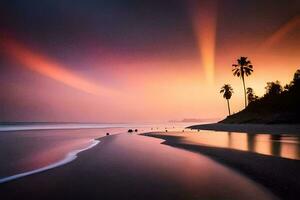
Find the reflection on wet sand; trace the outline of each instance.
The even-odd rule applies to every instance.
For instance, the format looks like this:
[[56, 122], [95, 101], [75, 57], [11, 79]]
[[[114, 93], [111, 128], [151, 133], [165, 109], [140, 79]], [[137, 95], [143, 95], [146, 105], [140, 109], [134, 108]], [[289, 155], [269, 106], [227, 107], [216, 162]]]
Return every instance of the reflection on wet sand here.
[[275, 156], [287, 158], [292, 159], [300, 160], [300, 137], [296, 135], [278, 134], [274, 135], [270, 134], [253, 134], [230, 132], [225, 132], [203, 131], [198, 132], [189, 132], [189, 134], [179, 134], [184, 137], [182, 139], [186, 143], [198, 144], [219, 147], [224, 148], [228, 148], [259, 153], [262, 154]]

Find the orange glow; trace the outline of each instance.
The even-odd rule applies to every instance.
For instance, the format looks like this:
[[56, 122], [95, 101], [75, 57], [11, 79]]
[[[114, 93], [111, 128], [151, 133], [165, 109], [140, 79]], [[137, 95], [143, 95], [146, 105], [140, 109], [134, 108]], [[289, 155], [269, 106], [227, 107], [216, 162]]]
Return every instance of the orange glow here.
[[[73, 121], [81, 120], [118, 122], [123, 121], [133, 121], [138, 122], [155, 121], [181, 120], [185, 118], [223, 118], [227, 112], [226, 102], [219, 93], [219, 87], [225, 83], [230, 83], [234, 89], [234, 94], [230, 101], [231, 109], [236, 113], [243, 108], [243, 90], [241, 80], [232, 76], [231, 65], [239, 55], [247, 55], [253, 63], [256, 71], [246, 79], [246, 87], [252, 87], [257, 95], [262, 96], [265, 91], [264, 87], [267, 81], [279, 80], [282, 84], [289, 83], [300, 61], [297, 53], [291, 54], [291, 50], [296, 48], [297, 43], [293, 41], [291, 49], [285, 48], [280, 49], [280, 53], [269, 51], [257, 53], [249, 45], [253, 40], [248, 41], [247, 45], [243, 43], [239, 46], [232, 48], [232, 42], [225, 43], [222, 49], [216, 57], [216, 69], [214, 85], [208, 85], [204, 77], [201, 65], [199, 65], [199, 58], [196, 53], [192, 56], [183, 50], [182, 56], [166, 57], [162, 55], [146, 55], [128, 56], [105, 50], [105, 55], [94, 54], [95, 59], [86, 66], [98, 74], [104, 74], [111, 79], [114, 84], [112, 87], [118, 88], [119, 94], [111, 95], [106, 98], [97, 98], [101, 95], [113, 93], [113, 91], [95, 84], [101, 81], [100, 77], [93, 82], [67, 69], [65, 65], [59, 64], [50, 59], [48, 55], [44, 56], [37, 52], [30, 50], [25, 46], [18, 43], [13, 40], [2, 40], [2, 49], [6, 51], [10, 58], [19, 62], [23, 69], [16, 69], [25, 71], [29, 69], [34, 72], [63, 84], [59, 85], [49, 82], [39, 85], [27, 82], [21, 85], [28, 88], [15, 90], [16, 99], [23, 98], [35, 102], [37, 100], [27, 98], [30, 96], [43, 102], [59, 114], [53, 115], [53, 119], [62, 121], [66, 119]], [[79, 93], [65, 89], [64, 85], [85, 93]], [[253, 46], [257, 46], [262, 41], [258, 40]], [[86, 58], [84, 57], [74, 59], [78, 61]], [[81, 94], [97, 94], [95, 96]], [[211, 78], [215, 74], [211, 73]]]
[[282, 143], [281, 151], [280, 152], [280, 156], [288, 158], [297, 159], [299, 159], [300, 155], [299, 154], [299, 145], [294, 143]]
[[195, 10], [194, 19], [194, 27], [196, 34], [199, 49], [200, 53], [205, 76], [207, 83], [211, 85], [214, 83], [215, 69], [215, 60], [216, 38], [217, 15], [217, 5], [215, 1], [205, 1], [199, 5], [199, 9]]
[[102, 87], [83, 78], [77, 75], [68, 69], [64, 66], [42, 55], [32, 51], [27, 48], [19, 43], [15, 41], [10, 39], [5, 39], [2, 43], [6, 52], [7, 52], [9, 56], [16, 60], [25, 67], [33, 71], [45, 76], [53, 79], [68, 86], [87, 93], [95, 95], [104, 95], [113, 93], [114, 92], [104, 87]]
[[230, 138], [231, 144], [230, 148], [246, 151], [248, 150], [247, 139], [248, 139], [246, 134], [233, 133], [229, 133], [228, 135]]
[[298, 15], [294, 17], [293, 18], [283, 25], [269, 37], [266, 40], [261, 46], [261, 49], [264, 50], [265, 50], [273, 46], [278, 43], [289, 33], [293, 30], [300, 26], [300, 15]]
[[204, 130], [200, 130], [199, 134], [195, 131], [186, 131], [184, 135], [176, 130], [169, 129], [171, 130], [163, 135], [176, 136], [180, 138], [181, 142], [188, 144], [217, 147], [220, 148], [227, 148], [239, 150], [244, 151], [249, 151], [261, 154], [268, 155], [276, 156], [293, 159], [300, 160], [298, 137], [289, 138], [287, 142], [285, 137], [279, 141], [274, 141], [271, 135], [267, 134], [252, 134], [235, 132], [209, 131]]
[[257, 134], [255, 140], [256, 140], [255, 143], [255, 152], [262, 153], [260, 154], [272, 155], [271, 148], [272, 150], [271, 142], [267, 142], [271, 140], [270, 135]]

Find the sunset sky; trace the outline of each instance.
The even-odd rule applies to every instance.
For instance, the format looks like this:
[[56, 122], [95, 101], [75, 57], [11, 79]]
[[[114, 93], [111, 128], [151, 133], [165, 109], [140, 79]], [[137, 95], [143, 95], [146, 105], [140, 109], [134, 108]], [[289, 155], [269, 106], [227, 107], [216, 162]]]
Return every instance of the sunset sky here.
[[241, 79], [232, 76], [231, 66], [239, 56], [247, 56], [254, 64], [254, 73], [246, 79], [246, 86], [252, 87], [257, 95], [263, 95], [266, 82], [279, 80], [283, 85], [291, 80], [294, 72], [300, 68], [300, 0], [212, 0], [208, 1], [184, 0], [84, 0], [34, 0], [30, 1], [14, 0], [1, 0], [0, 8], [0, 121], [26, 121], [115, 122], [146, 122], [176, 120], [187, 118], [224, 118], [227, 113], [226, 102], [218, 92], [223, 83], [230, 83], [235, 90], [231, 100], [233, 112], [237, 112], [243, 108], [243, 93]]

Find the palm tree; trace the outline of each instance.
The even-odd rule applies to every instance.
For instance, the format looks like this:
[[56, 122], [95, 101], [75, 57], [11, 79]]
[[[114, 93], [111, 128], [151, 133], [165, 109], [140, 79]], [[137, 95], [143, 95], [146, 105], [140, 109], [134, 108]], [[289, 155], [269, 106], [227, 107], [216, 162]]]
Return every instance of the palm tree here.
[[231, 115], [230, 109], [229, 100], [231, 97], [233, 93], [233, 87], [232, 89], [231, 85], [227, 84], [223, 84], [225, 85], [221, 87], [220, 93], [223, 93], [223, 99], [224, 97], [227, 101], [227, 103], [229, 115]]
[[237, 64], [232, 64], [233, 68], [234, 67], [232, 71], [234, 76], [241, 77], [243, 84], [244, 90], [245, 104], [245, 108], [247, 105], [246, 89], [245, 82], [245, 75], [248, 76], [253, 72], [253, 65], [252, 65], [250, 60], [247, 60], [247, 57], [239, 57], [241, 58], [237, 59]]

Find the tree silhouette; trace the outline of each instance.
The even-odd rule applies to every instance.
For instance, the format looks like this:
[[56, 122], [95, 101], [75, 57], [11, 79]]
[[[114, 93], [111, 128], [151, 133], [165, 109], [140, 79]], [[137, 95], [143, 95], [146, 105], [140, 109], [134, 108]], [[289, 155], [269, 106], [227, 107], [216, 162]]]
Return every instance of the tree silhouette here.
[[279, 81], [274, 81], [276, 82], [267, 82], [267, 86], [265, 87], [266, 91], [266, 94], [265, 95], [273, 96], [278, 95], [283, 91], [283, 89]]
[[292, 85], [293, 84], [286, 84], [283, 88], [285, 92], [287, 92], [291, 89]]
[[255, 95], [254, 90], [250, 87], [249, 86], [246, 90], [247, 97], [248, 103], [250, 103], [258, 99], [258, 96]]
[[246, 89], [245, 82], [245, 75], [247, 76], [251, 75], [253, 71], [253, 67], [250, 60], [247, 60], [247, 57], [239, 57], [241, 58], [237, 59], [237, 63], [231, 65], [235, 68], [232, 69], [233, 73], [234, 76], [241, 77], [243, 84], [244, 91], [245, 105], [245, 109], [247, 105]]
[[220, 93], [223, 93], [223, 99], [224, 97], [227, 101], [227, 103], [229, 115], [231, 115], [230, 108], [229, 100], [231, 97], [233, 93], [233, 87], [232, 89], [231, 85], [227, 84], [223, 84], [225, 85], [221, 87]]
[[295, 73], [294, 74], [293, 79], [290, 83], [285, 85], [284, 87], [284, 91], [285, 93], [290, 92], [299, 92], [300, 88], [300, 69], [297, 69]]
[[[226, 118], [226, 119], [220, 122], [225, 123], [259, 123], [280, 124], [284, 123], [291, 124], [299, 124], [300, 120], [299, 116], [300, 110], [299, 101], [300, 103], [300, 70], [297, 70], [295, 73], [293, 78], [290, 83], [285, 86], [284, 90], [279, 81], [268, 82], [265, 88], [266, 90], [265, 95], [256, 100], [252, 102], [243, 110], [237, 113]], [[254, 93], [252, 89], [247, 89], [247, 95]], [[225, 89], [221, 91], [222, 93]]]
[[293, 85], [295, 85], [299, 86], [300, 84], [300, 69], [296, 70], [296, 72], [294, 73], [293, 82], [292, 80]]

